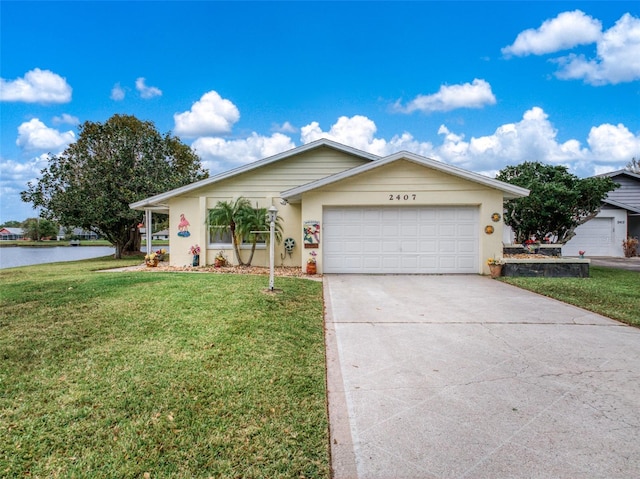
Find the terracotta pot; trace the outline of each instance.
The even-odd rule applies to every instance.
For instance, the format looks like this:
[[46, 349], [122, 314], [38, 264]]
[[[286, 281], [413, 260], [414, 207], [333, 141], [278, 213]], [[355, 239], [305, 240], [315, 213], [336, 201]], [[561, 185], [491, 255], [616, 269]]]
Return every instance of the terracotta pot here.
[[317, 270], [317, 266], [316, 263], [307, 263], [306, 269], [306, 273], [311, 275], [316, 274]]
[[156, 258], [152, 259], [145, 260], [147, 268], [148, 267], [157, 267], [159, 262], [160, 261]]
[[500, 277], [502, 273], [502, 269], [503, 265], [489, 265], [491, 277], [494, 278]]

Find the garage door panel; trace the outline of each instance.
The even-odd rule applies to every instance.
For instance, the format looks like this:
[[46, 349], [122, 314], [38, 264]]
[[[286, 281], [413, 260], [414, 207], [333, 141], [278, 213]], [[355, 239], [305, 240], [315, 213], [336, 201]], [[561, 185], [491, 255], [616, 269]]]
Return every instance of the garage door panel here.
[[475, 253], [475, 243], [472, 241], [458, 241], [457, 244], [458, 253]]
[[381, 210], [381, 220], [385, 221], [392, 220], [396, 221], [399, 217], [399, 212], [398, 208], [384, 208], [382, 209]]
[[456, 236], [456, 225], [454, 224], [439, 224], [438, 227], [438, 236], [442, 237], [444, 236], [448, 237], [452, 237]]
[[399, 232], [397, 229], [395, 234], [401, 237], [410, 237], [415, 239], [418, 235], [418, 228], [417, 224], [413, 223], [412, 224], [402, 223], [400, 226]]
[[380, 242], [379, 241], [371, 240], [366, 240], [362, 242], [362, 249], [363, 253], [378, 253], [378, 254], [382, 252], [382, 246]]
[[433, 237], [437, 236], [437, 225], [433, 224], [420, 224], [419, 227], [419, 235], [422, 237]]
[[362, 218], [366, 221], [373, 221], [377, 222], [380, 221], [381, 217], [381, 213], [379, 209], [367, 208], [369, 209], [364, 209], [362, 213]]
[[384, 224], [381, 228], [381, 235], [386, 238], [393, 237], [397, 237], [398, 233], [398, 225], [394, 225]]
[[327, 273], [478, 273], [478, 207], [404, 207], [329, 207], [324, 211], [323, 250], [323, 269]]
[[419, 246], [418, 250], [420, 253], [429, 254], [435, 254], [437, 251], [437, 244], [438, 244], [436, 240], [424, 240], [424, 239], [419, 241]]
[[378, 223], [365, 223], [362, 228], [362, 232], [361, 232], [364, 237], [376, 237], [380, 235], [380, 224]]
[[404, 253], [416, 253], [418, 250], [418, 245], [416, 241], [409, 241], [401, 240], [400, 243], [400, 251]]
[[448, 253], [455, 253], [457, 248], [456, 247], [456, 243], [453, 242], [449, 240], [438, 240], [438, 252], [445, 254]]
[[398, 252], [398, 246], [397, 241], [383, 241], [385, 240], [381, 241], [382, 248], [382, 252], [385, 253], [394, 253]]

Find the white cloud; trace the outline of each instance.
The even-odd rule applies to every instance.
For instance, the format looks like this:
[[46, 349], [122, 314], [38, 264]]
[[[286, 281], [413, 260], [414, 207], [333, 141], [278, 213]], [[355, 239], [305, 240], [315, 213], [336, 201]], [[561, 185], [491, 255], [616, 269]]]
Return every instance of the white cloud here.
[[588, 60], [584, 55], [571, 55], [557, 59], [560, 69], [556, 75], [559, 79], [583, 79], [585, 83], [596, 85], [613, 84], [634, 81], [640, 79], [640, 18], [634, 17], [627, 13], [621, 17], [611, 29], [607, 30], [597, 44], [597, 58]]
[[589, 16], [579, 10], [561, 13], [556, 17], [550, 20], [546, 20], [538, 29], [529, 29], [519, 33], [513, 44], [502, 49], [504, 55], [526, 56], [531, 54], [540, 55], [556, 52], [561, 50], [570, 49], [578, 45], [594, 43], [600, 38], [602, 26], [600, 21]]
[[396, 111], [404, 113], [411, 113], [417, 110], [424, 112], [444, 111], [448, 111], [461, 108], [481, 108], [487, 105], [492, 105], [496, 103], [496, 99], [492, 91], [489, 83], [482, 79], [474, 79], [472, 83], [467, 83], [456, 85], [442, 85], [437, 93], [429, 95], [419, 95], [408, 103], [406, 106], [402, 106], [399, 99], [392, 108]]
[[66, 103], [71, 101], [72, 89], [68, 84], [64, 78], [48, 70], [43, 70], [36, 68], [24, 74], [24, 78], [20, 78], [10, 81], [0, 78], [0, 100], [5, 101], [34, 103]]
[[23, 190], [27, 182], [32, 181], [39, 177], [41, 172], [48, 164], [49, 155], [46, 153], [33, 158], [26, 162], [21, 163], [10, 159], [2, 159], [0, 162], [0, 178], [2, 178], [3, 187], [11, 187], [13, 184], [15, 189], [22, 188]]
[[202, 96], [200, 100], [194, 103], [191, 110], [174, 114], [175, 127], [174, 131], [176, 135], [187, 137], [191, 137], [208, 136], [229, 133], [233, 125], [239, 120], [240, 116], [238, 108], [229, 100], [221, 98], [219, 94], [215, 91], [210, 91]]
[[604, 124], [597, 127], [592, 127], [587, 140], [593, 155], [598, 161], [608, 163], [620, 163], [627, 164], [633, 157], [640, 158], [640, 136], [634, 135], [628, 128], [621, 124], [616, 125]]
[[162, 91], [159, 88], [151, 86], [147, 86], [145, 83], [145, 78], [139, 77], [136, 81], [136, 89], [140, 94], [143, 99], [150, 99], [162, 95]]
[[53, 123], [57, 125], [62, 124], [78, 125], [80, 122], [79, 117], [73, 116], [65, 113], [60, 116], [55, 116], [53, 119]]
[[75, 135], [73, 131], [61, 132], [55, 129], [48, 127], [38, 119], [36, 118], [21, 124], [18, 128], [18, 137], [15, 144], [27, 151], [38, 150], [58, 153], [75, 140]]
[[305, 144], [324, 138], [332, 140], [376, 155], [383, 156], [402, 150], [410, 151], [425, 156], [432, 157], [434, 153], [433, 145], [428, 142], [419, 142], [410, 134], [406, 132], [400, 135], [395, 135], [388, 141], [382, 138], [376, 138], [375, 134], [377, 130], [375, 123], [366, 116], [356, 115], [350, 118], [344, 116], [339, 118], [327, 133], [321, 129], [318, 122], [313, 122], [301, 128], [301, 142]]
[[120, 83], [116, 83], [113, 87], [111, 91], [110, 98], [115, 101], [122, 101], [125, 97], [126, 93], [125, 88], [121, 87]]
[[294, 142], [286, 135], [279, 133], [274, 133], [269, 137], [261, 136], [254, 132], [251, 136], [245, 139], [227, 140], [222, 138], [202, 137], [193, 142], [192, 147], [202, 160], [204, 167], [215, 173], [239, 166], [295, 148]]
[[313, 122], [301, 128], [301, 141], [306, 144], [321, 138], [325, 138], [376, 154], [383, 154], [386, 144], [385, 140], [375, 139], [374, 135], [377, 129], [375, 123], [367, 117], [358, 115], [349, 118], [345, 116], [340, 117], [327, 133], [322, 131], [317, 122]]
[[582, 159], [590, 153], [586, 149], [582, 148], [577, 140], [570, 140], [560, 144], [557, 140], [557, 132], [549, 121], [546, 113], [540, 107], [534, 107], [523, 114], [522, 121], [501, 125], [495, 130], [494, 134], [477, 138], [473, 137], [468, 141], [464, 141], [464, 135], [453, 135], [444, 125], [439, 132], [443, 137], [443, 143], [438, 149], [438, 153], [444, 161], [477, 171], [496, 171], [507, 165], [518, 164], [525, 161], [540, 161], [549, 163], [568, 164]]
[[298, 129], [292, 125], [288, 120], [281, 125], [276, 124], [272, 126], [271, 130], [275, 132], [286, 133], [297, 133]]

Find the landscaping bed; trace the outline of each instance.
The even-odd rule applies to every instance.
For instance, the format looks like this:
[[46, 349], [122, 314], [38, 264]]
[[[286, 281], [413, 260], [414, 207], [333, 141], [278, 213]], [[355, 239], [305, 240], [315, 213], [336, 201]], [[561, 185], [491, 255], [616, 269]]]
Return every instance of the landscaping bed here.
[[590, 260], [579, 258], [565, 258], [557, 256], [550, 256], [543, 254], [537, 254], [520, 253], [516, 254], [504, 254], [504, 264], [502, 268], [502, 276], [509, 277], [568, 277], [585, 278], [589, 277]]

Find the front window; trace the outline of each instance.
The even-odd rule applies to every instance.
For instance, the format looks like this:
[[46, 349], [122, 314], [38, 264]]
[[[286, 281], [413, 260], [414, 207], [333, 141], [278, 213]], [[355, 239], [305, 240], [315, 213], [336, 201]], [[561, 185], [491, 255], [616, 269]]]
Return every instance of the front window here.
[[[232, 244], [231, 233], [229, 229], [224, 227], [211, 227], [209, 230], [209, 244], [222, 248], [223, 246], [231, 248]], [[252, 237], [248, 235], [242, 239], [240, 246], [243, 247], [249, 247], [253, 244]], [[266, 234], [259, 234], [256, 243], [258, 247], [264, 247], [266, 243]]]
[[231, 234], [228, 228], [215, 228], [213, 227], [209, 229], [209, 243], [219, 245], [232, 245]]

